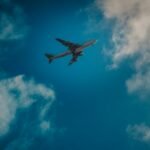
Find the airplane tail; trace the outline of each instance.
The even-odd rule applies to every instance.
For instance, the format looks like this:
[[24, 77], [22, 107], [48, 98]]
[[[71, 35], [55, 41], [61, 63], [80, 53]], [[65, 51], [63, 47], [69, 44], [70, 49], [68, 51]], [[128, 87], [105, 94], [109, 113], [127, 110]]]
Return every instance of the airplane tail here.
[[50, 64], [53, 60], [54, 58], [54, 55], [50, 54], [47, 54], [47, 52], [45, 55], [47, 58]]

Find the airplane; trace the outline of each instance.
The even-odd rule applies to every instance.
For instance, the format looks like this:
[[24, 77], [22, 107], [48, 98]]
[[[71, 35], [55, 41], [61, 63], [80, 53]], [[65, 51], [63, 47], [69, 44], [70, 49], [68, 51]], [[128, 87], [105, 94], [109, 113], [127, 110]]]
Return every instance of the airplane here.
[[66, 41], [62, 39], [57, 38], [55, 39], [63, 45], [69, 48], [68, 49], [68, 50], [60, 54], [56, 55], [54, 55], [46, 53], [45, 55], [47, 58], [50, 64], [53, 60], [70, 55], [72, 55], [72, 58], [70, 62], [69, 61], [69, 65], [70, 65], [77, 61], [78, 57], [83, 55], [83, 50], [88, 47], [94, 45], [96, 42], [96, 40], [92, 40], [84, 43], [85, 44], [77, 44], [67, 41]]

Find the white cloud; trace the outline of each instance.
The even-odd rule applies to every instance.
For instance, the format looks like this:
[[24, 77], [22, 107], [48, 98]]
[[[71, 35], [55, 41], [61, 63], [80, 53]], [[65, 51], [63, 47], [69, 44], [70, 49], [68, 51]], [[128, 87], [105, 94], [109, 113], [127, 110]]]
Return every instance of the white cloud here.
[[[128, 90], [128, 93], [132, 94], [136, 94], [145, 99], [149, 99], [150, 95], [150, 1], [148, 0], [95, 0], [96, 6], [99, 10], [103, 12], [104, 16], [107, 20], [113, 21], [113, 30], [111, 39], [113, 47], [112, 50], [108, 50], [108, 54], [112, 57], [112, 68], [116, 68], [120, 66], [121, 63], [129, 59], [132, 64], [134, 71], [133, 75], [126, 81], [126, 85]], [[126, 130], [129, 135], [134, 139], [146, 143], [150, 143], [150, 126], [142, 124], [129, 125]]]
[[150, 96], [150, 70], [144, 73], [139, 72], [132, 76], [133, 77], [126, 82], [128, 88], [128, 92], [131, 93], [137, 93], [142, 99], [146, 99], [145, 98]]
[[40, 127], [42, 131], [43, 132], [48, 131], [51, 127], [51, 125], [49, 121], [45, 121], [45, 120], [41, 122]]
[[130, 136], [134, 139], [142, 142], [149, 143], [150, 143], [150, 127], [144, 124], [138, 124], [140, 125], [136, 124], [138, 125], [130, 125], [126, 128], [128, 129], [126, 130], [129, 135]]
[[[19, 109], [23, 109], [31, 107], [33, 103], [34, 103], [39, 100], [44, 99], [45, 101], [45, 103], [37, 115], [39, 115], [39, 120], [43, 120], [46, 114], [46, 113], [50, 108], [53, 101], [55, 97], [54, 91], [51, 89], [42, 84], [39, 84], [37, 83], [33, 80], [25, 80], [25, 77], [22, 75], [20, 75], [13, 78], [5, 79], [0, 81], [0, 135], [4, 135], [5, 134], [9, 131], [10, 125], [15, 118], [16, 112]], [[43, 112], [44, 109], [44, 114]], [[42, 116], [40, 115], [43, 114]]]
[[21, 7], [17, 5], [11, 4], [13, 3], [7, 0], [8, 1], [2, 1], [1, 7], [3, 8], [0, 12], [0, 40], [4, 41], [13, 40], [18, 40], [22, 39], [26, 36], [28, 29], [28, 28], [25, 22], [25, 16], [23, 11]]
[[[131, 93], [135, 93], [140, 90], [145, 91], [146, 89], [146, 92], [141, 92], [142, 94], [145, 93], [145, 97], [146, 97], [148, 92], [150, 92], [150, 88], [149, 84], [150, 82], [150, 78], [147, 77], [150, 73], [150, 18], [150, 1], [148, 0], [101, 0], [96, 0], [96, 5], [99, 9], [103, 11], [105, 17], [109, 20], [115, 20], [116, 22], [112, 37], [112, 42], [114, 46], [114, 50], [112, 52], [111, 50], [111, 55], [113, 63], [112, 67], [118, 67], [120, 64], [122, 62], [128, 58], [132, 59], [134, 68], [135, 68], [135, 75], [128, 80], [127, 83], [128, 91]], [[135, 85], [132, 84], [134, 83]]]

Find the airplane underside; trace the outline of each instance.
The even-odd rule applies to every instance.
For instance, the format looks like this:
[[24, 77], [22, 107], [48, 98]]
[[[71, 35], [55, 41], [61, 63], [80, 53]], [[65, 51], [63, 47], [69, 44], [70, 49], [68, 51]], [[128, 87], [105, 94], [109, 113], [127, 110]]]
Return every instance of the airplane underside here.
[[54, 55], [46, 53], [45, 55], [47, 58], [50, 64], [54, 59], [56, 59], [67, 56], [68, 55], [72, 55], [72, 58], [70, 62], [69, 61], [69, 65], [70, 65], [75, 62], [77, 61], [78, 57], [83, 55], [83, 52], [84, 48], [88, 47], [92, 45], [96, 42], [96, 40], [92, 40], [83, 44], [84, 45], [76, 44], [75, 44], [71, 42], [60, 39], [56, 39], [56, 40], [65, 46], [68, 47], [68, 51], [65, 52], [57, 55]]

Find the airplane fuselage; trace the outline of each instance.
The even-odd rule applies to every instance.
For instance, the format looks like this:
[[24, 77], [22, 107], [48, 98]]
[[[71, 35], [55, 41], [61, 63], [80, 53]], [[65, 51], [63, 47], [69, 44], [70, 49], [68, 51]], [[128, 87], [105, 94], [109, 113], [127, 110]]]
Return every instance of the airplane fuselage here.
[[96, 40], [92, 40], [87, 42], [86, 42], [80, 47], [75, 50], [75, 53], [79, 53], [83, 51], [83, 49], [87, 48], [87, 47], [91, 46], [96, 43]]
[[96, 43], [96, 40], [92, 40], [84, 43], [85, 44], [79, 45], [81, 44], [77, 44], [67, 41], [57, 38], [56, 40], [65, 46], [68, 47], [68, 50], [60, 54], [56, 55], [54, 55], [46, 53], [45, 55], [48, 59], [49, 63], [50, 63], [55, 59], [67, 56], [68, 55], [72, 55], [72, 58], [69, 64], [69, 65], [77, 61], [77, 59], [80, 55], [81, 57], [83, 53], [82, 53], [84, 49], [90, 46], [91, 46]]

